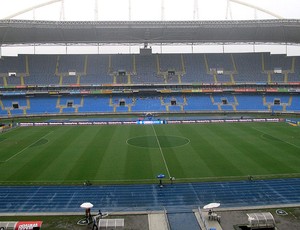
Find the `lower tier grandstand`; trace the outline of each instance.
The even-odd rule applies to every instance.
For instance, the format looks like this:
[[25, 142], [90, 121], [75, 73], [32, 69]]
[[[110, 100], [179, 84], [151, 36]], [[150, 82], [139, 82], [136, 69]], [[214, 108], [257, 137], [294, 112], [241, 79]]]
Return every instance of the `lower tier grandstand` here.
[[300, 94], [280, 94], [276, 93], [266, 94], [236, 94], [228, 93], [196, 94], [183, 94], [170, 94], [164, 95], [160, 94], [142, 95], [127, 94], [113, 95], [58, 95], [52, 96], [48, 95], [42, 96], [4, 96], [0, 97], [0, 117], [22, 116], [35, 115], [81, 114], [98, 113], [145, 113], [149, 112], [172, 113], [207, 112], [256, 112], [279, 113], [300, 113]]

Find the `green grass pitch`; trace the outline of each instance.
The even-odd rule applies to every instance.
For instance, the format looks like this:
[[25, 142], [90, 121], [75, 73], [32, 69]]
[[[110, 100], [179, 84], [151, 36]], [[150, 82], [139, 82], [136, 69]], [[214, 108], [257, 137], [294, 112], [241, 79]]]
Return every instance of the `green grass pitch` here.
[[82, 184], [85, 180], [89, 180], [93, 183], [98, 184], [147, 183], [157, 182], [156, 176], [161, 173], [165, 174], [166, 178], [175, 177], [177, 181], [229, 180], [244, 179], [249, 175], [256, 177], [267, 178], [300, 176], [300, 128], [291, 126], [285, 123], [232, 123], [230, 124], [194, 124], [162, 125], [130, 125], [84, 126], [44, 127], [20, 127], [0, 135], [0, 184]]

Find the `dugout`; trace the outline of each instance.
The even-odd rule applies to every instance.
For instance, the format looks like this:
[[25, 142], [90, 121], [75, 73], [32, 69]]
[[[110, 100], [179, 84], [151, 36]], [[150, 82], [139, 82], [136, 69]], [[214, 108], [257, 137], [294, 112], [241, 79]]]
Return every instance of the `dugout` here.
[[275, 221], [273, 215], [269, 212], [265, 212], [263, 213], [253, 213], [247, 214], [248, 218], [248, 223], [247, 227], [251, 229], [263, 229], [261, 228], [268, 229], [274, 229], [275, 227]]
[[0, 225], [0, 230], [20, 230], [24, 229], [29, 230], [37, 230], [41, 229], [42, 223], [44, 222], [40, 221], [16, 221], [2, 222], [1, 220]]

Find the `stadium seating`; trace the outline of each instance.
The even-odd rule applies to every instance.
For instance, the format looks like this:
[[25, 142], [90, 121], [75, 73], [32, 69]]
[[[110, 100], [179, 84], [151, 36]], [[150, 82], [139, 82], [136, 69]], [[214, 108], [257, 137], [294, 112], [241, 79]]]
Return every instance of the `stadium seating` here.
[[[28, 86], [50, 86], [77, 85], [94, 86], [106, 84], [112, 85], [127, 84], [188, 84], [215, 84], [254, 83], [258, 84], [275, 83], [290, 83], [300, 82], [300, 57], [288, 57], [284, 55], [272, 55], [268, 53], [239, 53], [229, 54], [224, 53], [220, 54], [165, 54], [141, 55], [135, 54], [67, 55], [21, 55], [17, 57], [1, 57], [0, 62], [0, 86], [3, 88], [11, 86], [23, 87]], [[170, 94], [139, 95], [137, 96], [132, 94], [86, 95], [34, 96], [30, 97], [14, 96], [0, 96], [1, 116], [13, 116], [33, 114], [72, 114], [110, 112], [120, 113], [127, 112], [178, 112], [201, 111], [255, 111], [278, 112], [299, 112], [299, 96], [281, 93], [255, 94], [233, 94], [229, 93], [195, 94]], [[17, 76], [9, 76], [8, 72], [15, 72]]]
[[237, 98], [238, 104], [236, 107], [238, 111], [267, 111], [267, 107], [263, 102], [263, 97], [260, 95], [255, 95], [243, 94], [245, 95], [240, 95], [236, 96]]
[[103, 84], [109, 84], [113, 83], [113, 78], [108, 73], [109, 59], [108, 55], [87, 55], [86, 62], [86, 71], [87, 71], [85, 76], [81, 76], [81, 79], [80, 83], [84, 85]]
[[164, 107], [161, 103], [161, 102], [160, 98], [155, 96], [146, 96], [144, 97], [137, 97], [135, 102], [135, 106], [132, 107], [132, 111], [135, 112], [147, 112], [166, 111], [165, 105]]
[[0, 114], [4, 116], [11, 115], [11, 116], [20, 115], [26, 115], [26, 111], [30, 106], [26, 98], [24, 97], [11, 97], [13, 98], [7, 97], [9, 98], [5, 98], [1, 99], [1, 104], [0, 102], [1, 108], [1, 112]]
[[56, 105], [58, 98], [58, 97], [51, 96], [53, 97], [45, 96], [41, 96], [37, 97], [34, 97], [30, 98], [30, 109], [27, 110], [27, 114], [42, 114], [40, 115], [49, 114], [58, 114], [60, 110], [59, 109]]
[[[284, 55], [272, 55], [268, 53], [242, 53], [228, 54], [225, 53], [221, 54], [155, 54], [147, 56], [132, 54], [119, 54], [109, 55], [105, 54], [97, 55], [21, 55], [17, 57], [2, 57], [0, 60], [0, 83], [3, 85], [70, 85], [79, 84], [83, 85], [102, 84], [128, 84], [159, 83], [167, 84], [194, 83], [270, 83], [295, 82], [300, 80], [300, 57], [288, 57]], [[8, 76], [9, 71], [17, 73], [16, 77]]]
[[298, 96], [293, 96], [291, 102], [291, 104], [287, 106], [287, 111], [289, 111], [300, 112], [300, 105], [299, 107], [300, 103], [300, 97]]
[[78, 108], [78, 112], [81, 113], [90, 113], [109, 112], [113, 112], [113, 108], [109, 103], [110, 100], [108, 96], [85, 96], [83, 100], [83, 106]]
[[213, 75], [210, 75], [207, 68], [205, 64], [205, 59], [203, 54], [186, 54], [185, 56], [184, 54], [185, 64], [186, 73], [182, 78], [182, 82], [185, 83], [192, 83], [190, 82], [199, 83], [214, 83], [214, 80]]
[[289, 73], [288, 79], [288, 82], [300, 82], [300, 57], [294, 57], [294, 61], [295, 60], [292, 65], [292, 71], [293, 72]]
[[[66, 96], [39, 96], [27, 98], [19, 96], [17, 97], [5, 97], [0, 100], [1, 107], [0, 112], [0, 116], [9, 116], [39, 114], [72, 114], [110, 112], [180, 112], [203, 111], [239, 111], [244, 112], [248, 111], [283, 112], [300, 112], [300, 97], [297, 95], [280, 95], [274, 94], [266, 96], [261, 94], [244, 94], [234, 95], [225, 93], [214, 95], [186, 95], [185, 97], [177, 96], [168, 96], [164, 97], [152, 96], [141, 96], [137, 97], [125, 96]], [[172, 105], [171, 101], [177, 101]], [[18, 108], [14, 108], [14, 105], [18, 105]]]
[[234, 76], [235, 80], [236, 83], [249, 82], [253, 83], [257, 82], [258, 83], [262, 83], [267, 82], [267, 75], [263, 74], [262, 69], [262, 65], [261, 54], [253, 53], [249, 53], [247, 54], [233, 54], [233, 58], [236, 66], [237, 72], [236, 76], [235, 74]]
[[3, 73], [7, 74], [9, 72], [16, 72], [17, 74], [26, 73], [26, 60], [27, 56], [21, 55], [17, 57], [2, 57], [0, 60], [0, 71], [1, 75]]
[[56, 55], [28, 55], [29, 76], [25, 78], [25, 84], [28, 85], [58, 85], [59, 83], [59, 79], [55, 74], [56, 65], [57, 57]]
[[70, 71], [75, 71], [78, 73], [84, 73], [84, 67], [85, 59], [85, 55], [61, 55], [57, 56], [57, 61], [56, 65], [57, 69], [57, 74], [64, 73], [62, 74], [66, 74]]
[[110, 61], [109, 72], [113, 72], [124, 71], [128, 73], [133, 73], [134, 66], [133, 62], [134, 64], [133, 58], [134, 60], [134, 55], [126, 54], [121, 54], [119, 55], [109, 55]]
[[187, 96], [187, 105], [183, 107], [185, 111], [216, 111], [218, 110], [218, 106], [215, 104], [213, 102], [210, 96], [208, 95], [201, 95], [197, 96]]
[[137, 75], [132, 77], [132, 82], [137, 84], [152, 83], [152, 84], [157, 83], [164, 83], [164, 81], [163, 77], [157, 75], [157, 66], [155, 58], [157, 56], [153, 55], [145, 56], [136, 55], [136, 65]]
[[264, 66], [264, 70], [274, 70], [275, 68], [279, 68], [283, 70], [290, 70], [292, 67], [292, 57], [288, 57], [284, 55], [280, 54], [270, 55], [261, 54], [263, 55]]

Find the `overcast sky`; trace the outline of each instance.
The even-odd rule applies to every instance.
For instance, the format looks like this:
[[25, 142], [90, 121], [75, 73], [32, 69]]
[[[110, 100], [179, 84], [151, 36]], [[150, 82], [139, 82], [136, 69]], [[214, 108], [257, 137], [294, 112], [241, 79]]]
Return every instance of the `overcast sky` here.
[[[162, 20], [191, 20], [195, 19], [204, 20], [222, 20], [226, 19], [226, 14], [228, 19], [240, 20], [249, 19], [269, 19], [274, 17], [265, 13], [261, 12], [231, 1], [230, 6], [231, 14], [227, 14], [227, 0], [137, 0], [97, 0], [98, 7], [95, 11], [95, 0], [64, 0], [64, 12], [65, 20], [95, 20], [97, 16], [96, 12], [98, 11], [98, 20], [129, 20], [130, 16], [132, 20]], [[300, 0], [238, 0], [264, 9], [265, 9], [284, 18], [300, 18]], [[0, 18], [4, 18], [28, 8], [50, 1], [51, 0], [0, 0]], [[26, 19], [47, 20], [60, 20], [61, 16], [61, 3], [58, 2], [15, 17], [15, 19]], [[129, 2], [131, 2], [131, 13], [129, 17]], [[162, 13], [162, 2], [164, 2], [164, 10], [162, 15]], [[195, 2], [197, 3], [199, 7], [195, 8]]]

